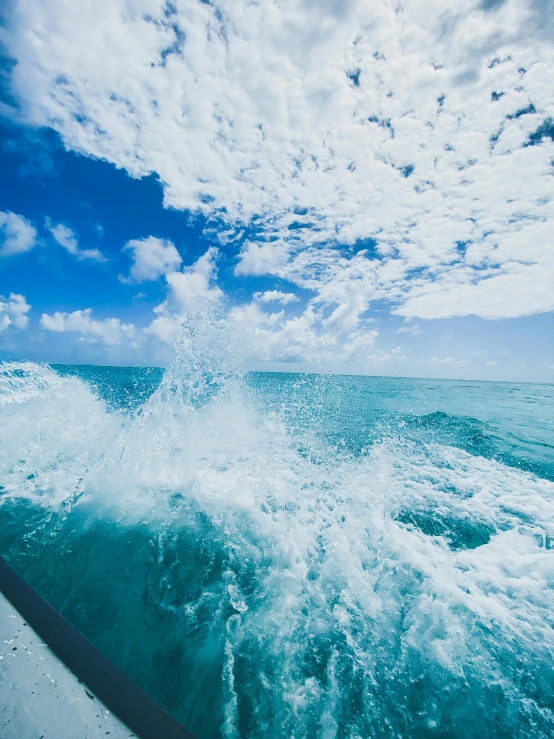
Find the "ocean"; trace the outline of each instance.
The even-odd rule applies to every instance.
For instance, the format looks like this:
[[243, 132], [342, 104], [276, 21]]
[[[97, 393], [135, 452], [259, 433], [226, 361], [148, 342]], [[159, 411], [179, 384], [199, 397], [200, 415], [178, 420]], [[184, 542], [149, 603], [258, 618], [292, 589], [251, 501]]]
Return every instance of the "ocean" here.
[[166, 369], [72, 366], [6, 363], [0, 365], [0, 553], [114, 663], [202, 739], [244, 737], [304, 738], [553, 737], [554, 725], [554, 385], [350, 376], [235, 372], [187, 358]]

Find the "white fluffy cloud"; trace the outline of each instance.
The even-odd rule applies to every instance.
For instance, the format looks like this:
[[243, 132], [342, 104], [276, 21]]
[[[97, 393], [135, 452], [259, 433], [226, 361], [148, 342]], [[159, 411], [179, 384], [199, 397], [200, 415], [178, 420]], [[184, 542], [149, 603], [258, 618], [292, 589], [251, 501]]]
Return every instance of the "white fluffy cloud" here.
[[70, 254], [80, 260], [89, 260], [99, 262], [105, 262], [107, 261], [103, 254], [97, 249], [83, 249], [79, 248], [78, 240], [72, 229], [62, 223], [56, 224], [52, 223], [50, 219], [46, 219], [45, 225], [53, 236], [54, 240]]
[[216, 261], [218, 250], [212, 246], [193, 264], [185, 267], [180, 271], [172, 271], [165, 274], [168, 291], [167, 299], [160, 305], [155, 308], [154, 312], [157, 316], [143, 331], [146, 337], [150, 336], [165, 343], [174, 344], [182, 337], [181, 314], [194, 313], [215, 307], [223, 294], [219, 287], [214, 284], [217, 274]]
[[253, 242], [248, 242], [241, 251], [238, 263], [235, 269], [236, 276], [258, 276], [268, 274], [279, 274], [279, 270], [283, 268], [287, 263], [289, 258], [289, 247], [283, 242], [276, 242], [258, 244]]
[[36, 245], [37, 234], [36, 230], [28, 220], [21, 216], [12, 212], [8, 212], [0, 211], [0, 257], [6, 257], [26, 252], [32, 249]]
[[257, 359], [285, 362], [302, 362], [332, 364], [342, 364], [367, 356], [368, 349], [373, 347], [379, 332], [362, 324], [355, 328], [348, 326], [328, 328], [323, 317], [323, 313], [312, 304], [308, 305], [301, 315], [287, 318], [283, 310], [272, 313], [262, 311], [257, 302], [246, 305], [231, 310], [231, 320], [235, 322], [253, 338], [252, 351]]
[[57, 311], [52, 315], [43, 313], [40, 320], [40, 326], [46, 330], [59, 333], [70, 332], [78, 333], [84, 336], [101, 341], [107, 345], [117, 345], [124, 339], [132, 339], [135, 335], [135, 326], [130, 323], [123, 323], [117, 318], [108, 318], [99, 320], [92, 317], [92, 309], [88, 308], [84, 310], [77, 310], [70, 313]]
[[[492, 319], [552, 310], [554, 194], [551, 162], [554, 158], [553, 23], [549, 4], [526, 0], [444, 2], [437, 0], [315, 2], [311, 0], [220, 0], [216, 3], [152, 0], [16, 0], [0, 39], [17, 63], [12, 72], [12, 88], [27, 121], [56, 128], [68, 148], [110, 161], [136, 177], [156, 172], [163, 184], [167, 206], [200, 212], [213, 219], [222, 241], [233, 243], [247, 229], [236, 275], [276, 275], [316, 292], [316, 306], [329, 308], [327, 332], [355, 327], [371, 300], [389, 300], [401, 316], [427, 318], [474, 314]], [[176, 298], [195, 292], [191, 275], [174, 271], [167, 276]], [[354, 298], [346, 288], [354, 281]]]
[[168, 240], [158, 238], [150, 235], [148, 238], [129, 240], [123, 249], [132, 252], [133, 261], [128, 278], [120, 278], [124, 281], [139, 282], [157, 279], [163, 275], [178, 269], [182, 261], [181, 256], [172, 242]]
[[31, 307], [27, 302], [23, 295], [15, 293], [10, 293], [8, 300], [0, 295], [0, 332], [2, 332], [12, 325], [16, 328], [21, 329], [25, 329], [28, 324], [28, 318], [27, 314]]
[[287, 293], [277, 290], [254, 293], [253, 298], [259, 302], [266, 304], [272, 302], [276, 302], [285, 305], [294, 302], [298, 302], [299, 299], [295, 293]]
[[157, 310], [162, 313], [167, 307], [185, 311], [218, 299], [222, 294], [220, 289], [213, 284], [216, 274], [216, 258], [219, 250], [212, 247], [191, 266], [187, 266], [181, 271], [173, 271], [166, 274], [166, 280], [169, 287], [169, 297], [167, 302]]
[[166, 314], [167, 315], [161, 315], [154, 319], [143, 331], [146, 336], [151, 336], [167, 344], [175, 344], [179, 339], [182, 332], [178, 321], [176, 321], [174, 317]]

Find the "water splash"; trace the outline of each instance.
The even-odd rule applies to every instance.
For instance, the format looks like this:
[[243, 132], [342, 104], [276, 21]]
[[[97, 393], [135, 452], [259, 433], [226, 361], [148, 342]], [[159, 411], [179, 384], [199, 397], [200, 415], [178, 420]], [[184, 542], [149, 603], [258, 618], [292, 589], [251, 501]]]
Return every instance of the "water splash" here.
[[[553, 735], [554, 641], [552, 633], [554, 484], [527, 472], [426, 437], [414, 437], [409, 423], [392, 414], [386, 433], [376, 433], [369, 444], [365, 425], [345, 420], [323, 386], [304, 376], [283, 392], [278, 403], [268, 401], [268, 377], [264, 393], [243, 378], [237, 335], [215, 314], [186, 317], [174, 364], [139, 411], [112, 411], [83, 381], [36, 365], [3, 365], [0, 440], [0, 475], [4, 489], [2, 546], [22, 571], [112, 659], [202, 737], [498, 737]], [[339, 443], [335, 434], [338, 413], [345, 432], [361, 436], [359, 443]]]

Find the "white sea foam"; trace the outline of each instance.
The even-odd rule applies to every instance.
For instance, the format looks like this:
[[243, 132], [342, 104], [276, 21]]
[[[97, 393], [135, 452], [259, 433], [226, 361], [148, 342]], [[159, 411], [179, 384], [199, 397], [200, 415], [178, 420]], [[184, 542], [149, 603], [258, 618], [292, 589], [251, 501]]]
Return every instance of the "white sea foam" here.
[[89, 386], [77, 378], [61, 377], [47, 366], [30, 363], [5, 363], [0, 366], [0, 480], [4, 497], [25, 497], [32, 500], [40, 500], [41, 505], [57, 505], [74, 494], [87, 470], [103, 453], [117, 429], [121, 428], [121, 419], [107, 413], [105, 404], [96, 397]]

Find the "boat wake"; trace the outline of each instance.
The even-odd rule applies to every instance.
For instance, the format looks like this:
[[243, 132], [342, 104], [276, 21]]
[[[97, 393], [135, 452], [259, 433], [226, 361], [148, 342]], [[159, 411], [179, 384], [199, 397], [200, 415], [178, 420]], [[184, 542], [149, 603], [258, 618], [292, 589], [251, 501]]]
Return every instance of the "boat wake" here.
[[219, 328], [213, 351], [193, 354], [186, 343], [149, 398], [134, 407], [125, 405], [125, 369], [110, 390], [121, 395], [119, 408], [106, 401], [104, 390], [81, 370], [79, 375], [29, 363], [0, 366], [0, 470], [2, 553], [119, 667], [201, 737], [548, 737], [554, 734], [554, 679], [553, 588], [554, 482], [436, 438], [418, 437], [407, 420], [382, 423], [369, 444], [358, 427], [356, 445], [332, 442], [321, 430], [332, 411], [313, 402], [326, 378], [290, 378], [279, 403], [268, 401], [268, 386], [280, 382], [279, 376], [250, 381], [222, 349], [223, 333]]

